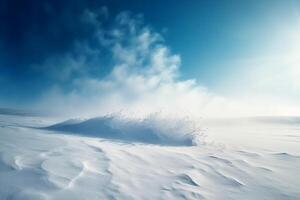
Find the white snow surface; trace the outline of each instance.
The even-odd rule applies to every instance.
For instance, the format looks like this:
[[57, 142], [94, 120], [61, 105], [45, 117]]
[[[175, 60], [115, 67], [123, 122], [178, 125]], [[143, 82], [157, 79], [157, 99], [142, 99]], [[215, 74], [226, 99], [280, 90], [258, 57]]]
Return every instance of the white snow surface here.
[[187, 120], [177, 121], [167, 120], [163, 121], [151, 119], [141, 120], [124, 120], [107, 117], [103, 117], [85, 120], [73, 120], [61, 123], [62, 120], [39, 116], [31, 116], [5, 113], [0, 116], [0, 200], [38, 200], [47, 199], [60, 200], [145, 199], [153, 200], [160, 199], [238, 199], [264, 199], [269, 200], [300, 199], [300, 124], [298, 118], [267, 118], [212, 120], [202, 120], [191, 124]]

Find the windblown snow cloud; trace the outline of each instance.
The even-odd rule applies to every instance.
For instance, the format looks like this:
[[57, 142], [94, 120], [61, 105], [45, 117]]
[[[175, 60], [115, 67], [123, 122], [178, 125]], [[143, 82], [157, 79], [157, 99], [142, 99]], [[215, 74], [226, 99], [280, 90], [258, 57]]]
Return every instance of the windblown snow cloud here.
[[[144, 24], [142, 16], [134, 16], [127, 12], [123, 12], [116, 17], [113, 23], [107, 27], [103, 27], [104, 22], [96, 20], [99, 13], [93, 13], [87, 10], [83, 15], [87, 23], [92, 23], [95, 27], [94, 38], [89, 41], [81, 41], [77, 43], [73, 51], [61, 56], [48, 59], [44, 64], [52, 69], [53, 76], [57, 77], [59, 82], [63, 84], [66, 81], [71, 82], [72, 87], [71, 90], [67, 91], [59, 85], [52, 88], [51, 92], [47, 92], [44, 96], [41, 105], [56, 109], [68, 113], [73, 113], [91, 115], [103, 114], [109, 112], [125, 111], [143, 115], [159, 111], [176, 114], [180, 112], [191, 113], [195, 114], [203, 110], [207, 109], [212, 102], [220, 102], [222, 105], [222, 99], [211, 94], [209, 94], [205, 88], [198, 85], [195, 80], [180, 80], [180, 74], [179, 69], [181, 62], [180, 56], [172, 53], [168, 46], [166, 46], [161, 35], [157, 33], [150, 27]], [[93, 70], [101, 70], [102, 65], [112, 65], [112, 69], [105, 77], [93, 76]], [[103, 8], [100, 14], [103, 14]]]
[[[140, 117], [156, 112], [161, 112], [165, 114], [202, 117], [203, 116], [214, 116], [261, 115], [285, 114], [286, 108], [278, 108], [278, 102], [262, 101], [257, 102], [255, 99], [239, 101], [225, 98], [212, 93], [202, 86], [194, 79], [181, 80], [180, 72], [181, 59], [179, 55], [172, 53], [171, 49], [166, 45], [162, 36], [151, 27], [144, 24], [142, 15], [134, 15], [128, 12], [119, 13], [113, 20], [108, 20], [109, 14], [105, 7], [95, 12], [87, 10], [82, 14], [83, 22], [89, 24], [93, 33], [92, 37], [76, 42], [72, 51], [59, 56], [49, 58], [44, 63], [50, 71], [50, 75], [56, 79], [57, 84], [45, 93], [40, 103], [41, 108], [49, 108], [53, 111], [57, 111], [69, 115], [97, 116], [109, 113], [120, 112]], [[106, 72], [99, 75], [99, 71]], [[295, 110], [292, 106], [289, 110]]]

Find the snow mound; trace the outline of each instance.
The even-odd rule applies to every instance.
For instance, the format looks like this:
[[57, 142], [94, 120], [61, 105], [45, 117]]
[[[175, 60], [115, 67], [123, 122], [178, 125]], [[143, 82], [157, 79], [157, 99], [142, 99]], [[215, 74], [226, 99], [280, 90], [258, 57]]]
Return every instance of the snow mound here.
[[46, 127], [49, 130], [61, 131], [73, 134], [77, 134], [92, 137], [96, 137], [119, 140], [130, 142], [138, 142], [163, 145], [188, 146], [197, 145], [200, 135], [200, 128], [195, 127], [194, 123], [185, 119], [160, 119], [156, 117], [151, 117], [144, 119], [127, 119], [110, 116], [104, 116], [102, 117], [92, 118], [87, 120], [73, 119], [69, 120]]

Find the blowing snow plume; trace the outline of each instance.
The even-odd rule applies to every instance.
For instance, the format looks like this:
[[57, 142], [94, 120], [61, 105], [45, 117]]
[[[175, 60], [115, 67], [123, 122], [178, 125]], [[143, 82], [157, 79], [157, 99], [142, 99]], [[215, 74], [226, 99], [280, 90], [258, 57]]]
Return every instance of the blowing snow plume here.
[[195, 124], [188, 120], [180, 119], [164, 119], [160, 118], [155, 115], [149, 117], [144, 119], [129, 119], [111, 116], [106, 116], [94, 118], [86, 120], [72, 119], [46, 127], [46, 129], [67, 132], [71, 134], [76, 134], [91, 137], [95, 137], [118, 140], [125, 142], [138, 142], [163, 145], [190, 146], [199, 144], [201, 133], [199, 128], [197, 128]]
[[123, 12], [113, 18], [106, 14], [107, 10], [103, 9], [97, 12], [86, 10], [82, 15], [82, 23], [87, 24], [93, 33], [90, 37], [76, 42], [71, 50], [63, 54], [50, 57], [40, 66], [35, 66], [35, 68], [48, 68], [47, 76], [51, 76], [55, 81], [38, 100], [36, 106], [42, 109], [48, 108], [52, 112], [63, 114], [69, 117], [80, 116], [88, 117], [101, 116], [121, 111], [136, 114], [139, 118], [161, 111], [172, 116], [176, 115], [194, 117], [216, 117], [266, 115], [272, 115], [296, 110], [293, 106], [278, 108], [279, 101], [262, 101], [254, 98], [242, 99], [225, 97], [215, 94], [200, 84], [194, 79], [183, 79], [180, 72], [181, 58], [179, 54], [174, 54], [166, 44], [162, 35], [156, 32], [152, 27], [145, 24], [141, 15], [134, 15], [128, 12]]
[[[96, 17], [101, 14], [88, 11], [83, 15], [85, 23], [89, 23], [93, 28], [94, 32], [93, 37], [87, 40], [77, 42], [74, 46], [73, 50], [63, 55], [51, 58], [45, 61], [44, 66], [51, 70], [51, 74], [58, 79], [56, 84], [44, 94], [40, 104], [40, 108], [47, 108], [73, 117], [77, 115], [89, 116], [97, 116], [122, 111], [133, 112], [141, 118], [155, 112], [162, 111], [170, 114], [179, 113], [189, 115], [201, 115], [224, 108], [224, 99], [210, 93], [203, 87], [197, 84], [195, 79], [181, 80], [179, 70], [181, 63], [181, 59], [179, 55], [172, 53], [168, 46], [166, 46], [163, 37], [150, 27], [145, 25], [141, 16], [134, 16], [128, 12], [124, 12], [120, 14], [108, 25]], [[105, 69], [111, 69], [105, 76], [97, 74]]]

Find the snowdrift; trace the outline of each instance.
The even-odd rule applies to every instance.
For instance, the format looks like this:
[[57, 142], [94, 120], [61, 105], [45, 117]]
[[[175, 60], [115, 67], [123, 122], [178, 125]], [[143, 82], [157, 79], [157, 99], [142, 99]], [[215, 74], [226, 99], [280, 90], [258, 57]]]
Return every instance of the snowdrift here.
[[182, 119], [178, 120], [174, 119], [159, 119], [155, 117], [151, 117], [144, 119], [127, 119], [111, 116], [104, 116], [86, 120], [74, 119], [69, 120], [46, 127], [49, 130], [61, 131], [73, 134], [77, 134], [90, 137], [96, 137], [119, 140], [127, 142], [139, 142], [152, 144], [167, 145], [190, 146], [198, 144], [198, 139], [200, 135], [200, 129], [195, 127], [193, 123], [187, 120]]
[[[195, 125], [187, 119], [164, 119], [154, 116], [139, 120], [108, 116], [86, 120], [70, 120], [50, 126], [47, 130], [39, 128], [48, 126], [60, 120], [56, 118], [30, 117], [19, 115], [0, 115], [0, 199], [6, 200], [83, 200], [116, 199], [133, 200], [140, 199], [149, 200], [166, 199], [170, 200], [185, 199], [193, 200], [206, 199], [229, 199], [236, 200], [245, 199], [250, 200], [261, 199], [284, 200], [299, 199], [300, 139], [299, 126], [261, 123], [245, 123], [240, 120], [211, 123], [200, 122], [206, 135], [201, 135]], [[184, 145], [195, 144], [197, 140], [201, 140], [201, 146], [172, 146], [169, 144]], [[130, 141], [125, 143], [107, 139], [99, 139], [99, 137]], [[131, 143], [131, 141], [142, 141], [147, 143]], [[149, 143], [164, 144], [166, 145], [149, 145]], [[86, 135], [91, 137], [83, 137], [78, 135]], [[77, 135], [66, 135], [66, 133]]]

